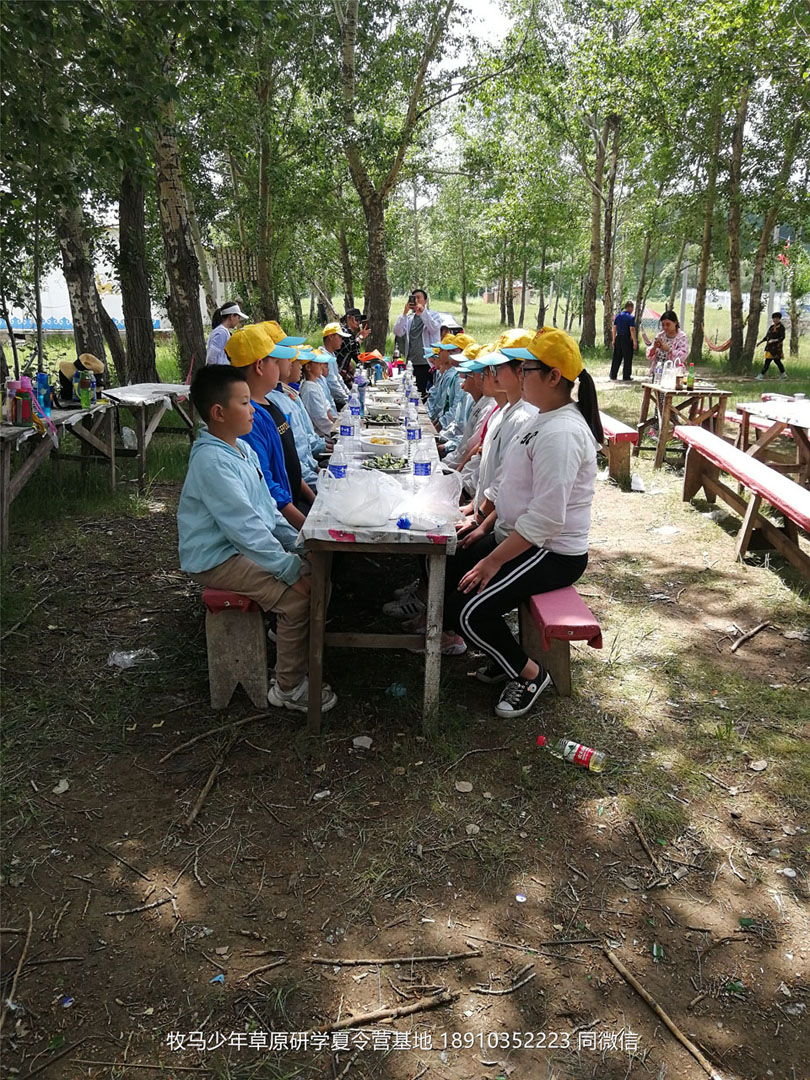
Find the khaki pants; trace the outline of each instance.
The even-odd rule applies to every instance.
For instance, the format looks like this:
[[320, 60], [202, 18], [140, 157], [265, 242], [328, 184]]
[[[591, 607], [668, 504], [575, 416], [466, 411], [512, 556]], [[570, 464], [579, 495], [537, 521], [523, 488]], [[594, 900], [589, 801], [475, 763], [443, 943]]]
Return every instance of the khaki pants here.
[[302, 595], [245, 556], [238, 554], [210, 570], [191, 575], [194, 580], [207, 587], [235, 592], [249, 597], [257, 602], [264, 611], [271, 611], [277, 614], [277, 647], [276, 676], [280, 688], [285, 691], [293, 690], [307, 673], [309, 632], [309, 597]]

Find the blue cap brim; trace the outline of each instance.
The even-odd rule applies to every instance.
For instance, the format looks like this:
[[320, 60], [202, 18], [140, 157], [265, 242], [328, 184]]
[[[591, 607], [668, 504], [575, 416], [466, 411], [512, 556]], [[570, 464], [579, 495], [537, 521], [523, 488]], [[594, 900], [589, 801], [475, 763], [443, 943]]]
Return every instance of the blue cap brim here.
[[512, 359], [513, 357], [506, 355], [504, 351], [499, 351], [490, 354], [481, 360], [481, 363], [486, 367], [500, 366]]
[[507, 358], [512, 359], [531, 360], [536, 358], [527, 348], [504, 348], [500, 350]]
[[297, 351], [292, 348], [287, 348], [278, 344], [277, 343], [269, 354], [272, 358], [281, 359], [287, 359], [291, 360], [295, 359], [297, 355]]
[[445, 350], [450, 350], [459, 349], [460, 351], [460, 346], [456, 344], [448, 342], [439, 343], [438, 348]]
[[302, 337], [296, 337], [286, 336], [276, 344], [286, 347], [295, 347], [305, 344], [306, 338]]
[[466, 362], [458, 366], [459, 373], [463, 375], [470, 374], [479, 373], [484, 370], [485, 365], [481, 364], [477, 361]]

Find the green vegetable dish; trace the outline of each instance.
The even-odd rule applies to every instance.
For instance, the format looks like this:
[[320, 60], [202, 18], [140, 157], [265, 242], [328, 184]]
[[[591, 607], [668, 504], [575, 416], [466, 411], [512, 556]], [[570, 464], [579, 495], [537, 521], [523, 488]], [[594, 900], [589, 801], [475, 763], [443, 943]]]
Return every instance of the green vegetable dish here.
[[408, 466], [408, 462], [407, 458], [394, 456], [390, 454], [386, 454], [367, 459], [363, 463], [362, 468], [368, 470], [375, 470], [392, 473], [398, 473], [406, 471]]

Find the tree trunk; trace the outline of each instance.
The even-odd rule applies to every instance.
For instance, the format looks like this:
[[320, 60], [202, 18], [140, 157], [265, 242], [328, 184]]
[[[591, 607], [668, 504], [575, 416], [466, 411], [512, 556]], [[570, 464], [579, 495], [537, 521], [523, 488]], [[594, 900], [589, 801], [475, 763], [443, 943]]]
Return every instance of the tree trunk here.
[[78, 355], [85, 352], [91, 353], [104, 362], [106, 370], [106, 356], [103, 333], [96, 302], [95, 274], [89, 239], [86, 232], [81, 205], [64, 205], [60, 210], [57, 229], [62, 256], [63, 270], [68, 289], [74, 329], [74, 337]]
[[566, 302], [564, 316], [564, 331], [568, 332], [570, 326], [569, 319], [569, 315], [571, 308], [571, 296], [573, 280], [572, 276], [569, 274], [566, 296]]
[[758, 338], [760, 317], [762, 309], [762, 293], [763, 271], [771, 238], [791, 171], [803, 121], [797, 116], [784, 143], [784, 153], [781, 167], [775, 183], [772, 188], [771, 203], [764, 220], [754, 261], [746, 334], [742, 352], [742, 365], [745, 370], [751, 367]]
[[743, 335], [743, 312], [740, 238], [742, 193], [741, 182], [744, 129], [748, 104], [748, 88], [744, 88], [737, 109], [732, 136], [732, 151], [729, 172], [728, 248], [729, 252], [728, 274], [730, 295], [731, 339], [729, 354], [729, 364], [732, 371], [738, 372], [743, 369], [742, 355]]
[[309, 320], [308, 319], [310, 328], [315, 320], [315, 293], [313, 288], [310, 288], [309, 299], [310, 297]]
[[501, 261], [499, 283], [500, 322], [500, 326], [505, 326], [507, 321], [506, 304], [506, 276], [505, 261], [506, 257], [505, 250], [502, 252]]
[[371, 332], [366, 342], [367, 352], [377, 349], [384, 354], [388, 332], [390, 300], [387, 272], [384, 201], [375, 190], [372, 197], [362, 201], [366, 220], [368, 244], [368, 284], [364, 299], [365, 309], [369, 315]]
[[[14, 371], [14, 378], [19, 380], [20, 372], [20, 367], [15, 336], [11, 323], [11, 319], [5, 293], [0, 283], [0, 312], [6, 324], [9, 336], [10, 346], [12, 354]], [[3, 373], [4, 386], [9, 373], [7, 369]], [[795, 274], [792, 279], [795, 280]]]
[[119, 252], [118, 265], [126, 338], [126, 364], [127, 382], [159, 382], [156, 366], [154, 333], [152, 319], [146, 258], [146, 241], [144, 207], [144, 189], [140, 176], [128, 169], [123, 174], [119, 196]]
[[236, 209], [237, 224], [240, 241], [243, 254], [247, 254], [247, 247], [246, 232], [242, 214], [238, 178], [238, 174], [232, 154], [228, 153], [229, 168], [233, 191], [234, 200], [233, 204]]
[[350, 256], [346, 234], [343, 222], [341, 219], [338, 236], [344, 284], [344, 311], [348, 311], [355, 306], [354, 297], [353, 269]]
[[[256, 245], [257, 257], [257, 283], [262, 317], [266, 320], [278, 320], [277, 306], [275, 302], [271, 263], [271, 197], [269, 179], [270, 140], [265, 123], [262, 123], [259, 144], [258, 208]], [[259, 115], [263, 118], [265, 113], [269, 94], [269, 87], [266, 81], [259, 85], [256, 92], [259, 102]]]
[[672, 282], [670, 294], [667, 300], [666, 310], [674, 310], [676, 294], [681, 283], [681, 275], [683, 260], [688, 240], [687, 236], [683, 237], [673, 272]]
[[201, 280], [209, 319], [216, 309], [217, 305], [213, 283], [210, 275], [206, 253], [203, 244], [196, 216], [195, 207], [191, 191], [186, 187], [187, 209], [190, 229], [195, 251], [198, 261]]
[[[556, 286], [556, 290], [554, 293], [554, 306], [552, 318], [552, 325], [557, 329], [557, 318], [559, 305], [560, 293], [559, 283], [557, 281]], [[552, 290], [555, 290], [555, 282], [552, 282]], [[560, 272], [558, 269], [558, 277]]]
[[105, 340], [110, 352], [119, 385], [126, 385], [129, 380], [127, 373], [127, 358], [123, 343], [117, 326], [104, 307], [100, 296], [95, 288], [95, 297], [98, 314]]
[[459, 238], [460, 247], [461, 269], [461, 318], [462, 326], [466, 327], [469, 314], [468, 310], [467, 293], [468, 284], [467, 282], [466, 259], [464, 233], [462, 228]]
[[296, 331], [300, 334], [303, 329], [303, 312], [301, 302], [301, 298], [297, 283], [291, 274], [289, 280], [290, 295], [294, 313], [294, 318]]
[[604, 277], [603, 300], [603, 339], [605, 348], [610, 349], [612, 341], [613, 316], [614, 222], [614, 202], [618, 157], [620, 118], [616, 116], [610, 116], [609, 122], [612, 133], [611, 147], [608, 161], [606, 193], [604, 209]]
[[518, 322], [518, 326], [523, 327], [524, 323], [526, 309], [528, 286], [528, 267], [527, 244], [526, 238], [524, 236], [522, 259], [521, 290], [521, 297], [520, 316]]
[[710, 258], [714, 208], [716, 195], [716, 187], [723, 117], [721, 109], [717, 107], [712, 118], [713, 127], [711, 155], [708, 164], [707, 185], [705, 198], [703, 232], [694, 310], [692, 337], [689, 358], [690, 363], [698, 364], [701, 360], [704, 344], [705, 302]]
[[537, 328], [539, 329], [543, 327], [545, 323], [546, 311], [547, 310], [544, 290], [544, 281], [547, 245], [544, 242], [541, 253], [541, 261], [539, 287], [539, 295], [537, 319]]
[[199, 270], [188, 219], [186, 197], [182, 175], [172, 107], [170, 102], [155, 138], [155, 174], [166, 271], [169, 283], [168, 312], [176, 336], [180, 361], [180, 374], [181, 380], [192, 367], [196, 370], [204, 366], [206, 353], [199, 294], [200, 289]]
[[509, 257], [506, 296], [506, 313], [509, 327], [512, 328], [516, 325], [515, 321], [514, 304], [514, 274], [511, 251]]
[[591, 130], [594, 141], [595, 157], [593, 176], [591, 183], [591, 232], [588, 270], [583, 292], [582, 325], [580, 343], [581, 347], [593, 347], [595, 343], [596, 300], [602, 255], [601, 245], [602, 197], [607, 141], [609, 130], [609, 122], [605, 121], [600, 136], [594, 118], [591, 122]]

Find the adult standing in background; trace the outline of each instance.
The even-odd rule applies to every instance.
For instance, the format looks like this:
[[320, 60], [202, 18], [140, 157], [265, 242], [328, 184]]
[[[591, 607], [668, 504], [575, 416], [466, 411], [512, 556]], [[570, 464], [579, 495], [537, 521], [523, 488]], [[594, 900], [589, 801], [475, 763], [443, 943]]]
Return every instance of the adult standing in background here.
[[342, 341], [336, 353], [336, 357], [340, 374], [347, 386], [351, 388], [356, 367], [359, 361], [360, 347], [362, 343], [370, 334], [367, 314], [356, 308], [350, 308], [340, 321], [341, 327], [346, 331], [347, 335]]
[[335, 408], [339, 411], [344, 407], [348, 400], [348, 396], [345, 385], [340, 377], [338, 356], [341, 348], [351, 337], [351, 333], [338, 322], [329, 322], [323, 329], [323, 354], [327, 367], [328, 373], [326, 377], [327, 382]]
[[415, 379], [420, 393], [425, 395], [430, 365], [426, 350], [430, 350], [432, 345], [440, 341], [441, 316], [428, 309], [429, 299], [425, 289], [414, 289], [410, 295], [402, 313], [394, 323], [393, 330], [394, 337], [403, 337], [405, 341], [405, 350], [404, 359], [413, 365]]
[[637, 335], [634, 312], [634, 305], [632, 301], [627, 301], [624, 306], [624, 310], [618, 313], [614, 319], [612, 336], [613, 352], [610, 374], [611, 381], [616, 381], [620, 365], [623, 366], [622, 380], [626, 382], [631, 381], [633, 355], [637, 347]]
[[782, 311], [774, 311], [772, 315], [772, 323], [763, 339], [756, 344], [765, 344], [765, 352], [764, 365], [760, 374], [756, 375], [757, 381], [762, 381], [772, 361], [780, 372], [779, 379], [784, 380], [788, 378], [783, 363], [783, 348], [785, 336], [785, 328], [782, 322]]
[[237, 300], [224, 304], [215, 310], [212, 316], [212, 330], [207, 340], [206, 359], [206, 364], [216, 364], [225, 365], [230, 363], [225, 351], [225, 346], [228, 341], [233, 330], [237, 328], [241, 320], [247, 321], [248, 316], [243, 313]]

